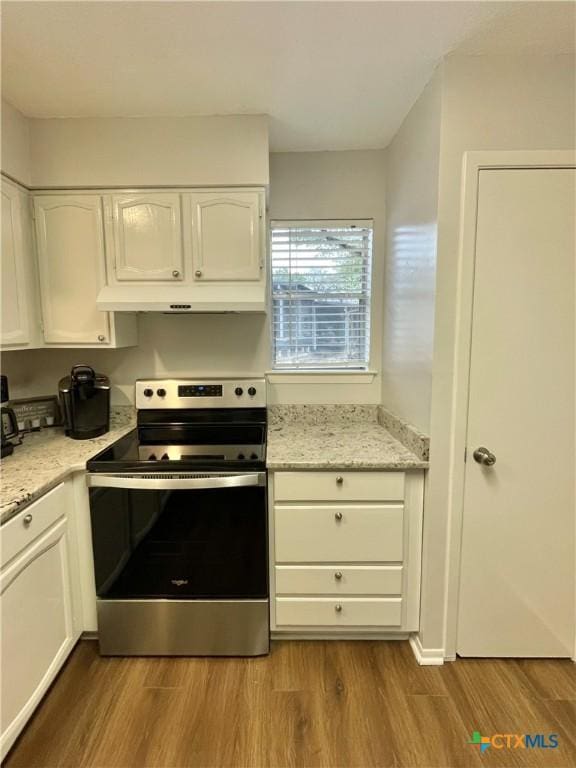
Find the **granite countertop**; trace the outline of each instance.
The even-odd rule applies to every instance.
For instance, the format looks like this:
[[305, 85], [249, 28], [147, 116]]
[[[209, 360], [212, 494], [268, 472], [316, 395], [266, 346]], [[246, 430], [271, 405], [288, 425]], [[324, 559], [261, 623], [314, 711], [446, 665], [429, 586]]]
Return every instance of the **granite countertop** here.
[[96, 438], [78, 441], [65, 436], [63, 428], [46, 428], [38, 432], [24, 434], [22, 445], [15, 447], [14, 453], [1, 459], [2, 481], [0, 504], [0, 524], [5, 523], [25, 506], [38, 498], [57, 485], [73, 472], [84, 470], [87, 461], [135, 427], [135, 411], [131, 406], [112, 407], [110, 431], [104, 435]]
[[[420, 450], [420, 443], [413, 439], [409, 448], [381, 424], [381, 417], [378, 406], [274, 406], [269, 409], [269, 419], [267, 453], [267, 467], [272, 470], [331, 469], [385, 470], [390, 469], [423, 469], [428, 467], [427, 450]], [[405, 431], [410, 425], [402, 424]]]
[[[428, 437], [379, 406], [303, 406], [270, 406], [269, 413], [267, 467], [272, 470], [323, 469], [393, 470], [424, 469], [428, 467]], [[0, 524], [5, 523], [27, 505], [57, 485], [73, 472], [84, 470], [88, 460], [126, 434], [135, 427], [135, 411], [131, 406], [112, 408], [110, 431], [101, 437], [80, 441], [65, 437], [63, 428], [49, 428], [25, 435], [22, 445], [16, 447], [13, 454], [2, 459], [2, 489], [0, 501]]]

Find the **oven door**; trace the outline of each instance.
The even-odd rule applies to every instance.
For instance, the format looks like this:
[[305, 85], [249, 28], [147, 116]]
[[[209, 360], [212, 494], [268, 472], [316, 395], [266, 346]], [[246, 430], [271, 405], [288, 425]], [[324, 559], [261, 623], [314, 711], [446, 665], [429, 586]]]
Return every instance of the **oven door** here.
[[107, 600], [260, 600], [268, 598], [268, 583], [266, 474], [257, 472], [242, 474], [209, 473], [203, 474], [154, 474], [150, 475], [92, 474], [88, 476], [96, 590], [99, 598]]

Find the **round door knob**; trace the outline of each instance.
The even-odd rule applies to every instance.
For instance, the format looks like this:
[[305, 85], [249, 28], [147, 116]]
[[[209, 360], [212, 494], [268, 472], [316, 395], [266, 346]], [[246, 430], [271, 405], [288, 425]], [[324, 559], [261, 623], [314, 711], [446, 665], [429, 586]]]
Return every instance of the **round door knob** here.
[[163, 388], [159, 388], [157, 391], [157, 395], [160, 397], [165, 397], [166, 395], [166, 390]]
[[180, 272], [178, 270], [174, 270], [172, 273], [172, 275], [175, 279], [176, 278], [180, 277]]
[[342, 611], [342, 606], [341, 604], [337, 604], [333, 607], [335, 607], [335, 611], [338, 613], [341, 613]]
[[249, 396], [253, 397], [254, 396], [256, 395], [256, 388], [254, 387], [249, 387], [248, 392]]
[[31, 524], [33, 520], [33, 515], [31, 514], [27, 514], [23, 519], [23, 523], [25, 527], [29, 527]]
[[153, 390], [150, 388], [145, 388], [143, 391], [143, 393], [145, 397], [149, 397], [153, 396]]
[[243, 393], [243, 389], [240, 387], [236, 387], [234, 391], [236, 396], [241, 396]]
[[338, 571], [334, 573], [334, 576], [335, 580], [340, 581], [342, 578], [342, 572]]
[[196, 270], [195, 272], [195, 276], [198, 278], [202, 277], [202, 271], [200, 270]]
[[478, 447], [473, 453], [473, 457], [476, 462], [484, 466], [491, 467], [496, 463], [496, 456], [488, 449], [484, 447]]
[[344, 478], [341, 476], [337, 476], [336, 479], [336, 484], [338, 485], [342, 485], [344, 481]]
[[102, 334], [98, 335], [98, 341], [100, 342], [104, 342], [106, 339], [107, 338], [103, 335]]
[[339, 522], [340, 521], [343, 519], [343, 514], [341, 511], [337, 511], [335, 514], [335, 520]]

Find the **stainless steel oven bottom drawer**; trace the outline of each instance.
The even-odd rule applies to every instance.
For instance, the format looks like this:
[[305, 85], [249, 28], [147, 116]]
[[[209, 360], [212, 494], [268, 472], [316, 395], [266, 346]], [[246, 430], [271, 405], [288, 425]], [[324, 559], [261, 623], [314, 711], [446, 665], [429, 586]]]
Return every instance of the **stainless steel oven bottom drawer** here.
[[214, 600], [113, 600], [97, 599], [97, 608], [100, 651], [101, 655], [234, 656], [251, 656], [264, 655], [269, 652], [269, 600], [244, 600], [240, 601]]

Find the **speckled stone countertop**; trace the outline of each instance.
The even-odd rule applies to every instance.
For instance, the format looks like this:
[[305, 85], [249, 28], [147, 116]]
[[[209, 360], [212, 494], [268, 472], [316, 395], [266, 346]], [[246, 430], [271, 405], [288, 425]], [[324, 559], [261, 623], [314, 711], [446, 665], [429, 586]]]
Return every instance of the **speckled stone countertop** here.
[[0, 525], [5, 523], [25, 506], [38, 498], [62, 481], [73, 472], [85, 469], [86, 462], [95, 455], [135, 427], [135, 411], [132, 407], [121, 406], [111, 408], [111, 430], [106, 434], [97, 438], [79, 441], [66, 437], [63, 428], [47, 428], [39, 432], [24, 434], [22, 445], [16, 446], [13, 454], [1, 459]]
[[379, 423], [378, 406], [271, 406], [269, 410], [269, 418], [267, 452], [267, 467], [272, 470], [341, 469], [375, 470], [398, 469], [422, 469], [428, 467], [428, 461], [407, 448]]

